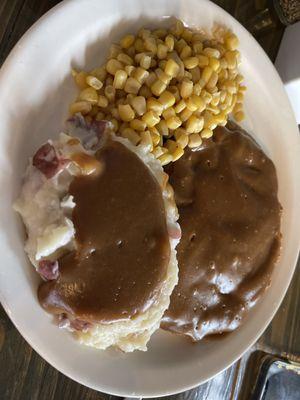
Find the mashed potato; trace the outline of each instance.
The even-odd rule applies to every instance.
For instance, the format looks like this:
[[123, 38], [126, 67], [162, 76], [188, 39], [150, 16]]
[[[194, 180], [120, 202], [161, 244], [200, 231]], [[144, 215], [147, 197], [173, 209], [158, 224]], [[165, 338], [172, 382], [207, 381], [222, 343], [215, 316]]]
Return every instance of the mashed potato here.
[[[58, 141], [50, 141], [39, 150], [30, 162], [26, 172], [25, 179], [20, 196], [14, 206], [23, 219], [28, 234], [25, 249], [32, 263], [43, 278], [51, 279], [51, 271], [45, 274], [43, 268], [45, 260], [53, 267], [58, 257], [74, 248], [75, 244], [74, 238], [75, 232], [72, 220], [72, 210], [75, 206], [72, 196], [68, 195], [68, 189], [73, 177], [82, 172], [74, 162], [66, 162], [72, 153], [81, 152], [92, 156], [95, 152], [96, 136], [98, 127], [88, 127], [78, 116], [68, 129], [72, 134], [76, 134], [77, 138], [61, 132]], [[177, 282], [178, 271], [175, 248], [180, 238], [180, 228], [177, 222], [178, 214], [173, 195], [173, 190], [167, 182], [167, 176], [164, 172], [158, 160], [143, 146], [134, 146], [126, 139], [117, 137], [113, 135], [113, 139], [120, 142], [139, 157], [150, 170], [161, 187], [166, 214], [171, 252], [167, 273], [167, 278], [163, 284], [159, 295], [153, 305], [143, 313], [134, 318], [103, 324], [94, 324], [88, 329], [76, 329], [73, 315], [68, 315], [61, 320], [60, 326], [72, 330], [81, 343], [101, 349], [115, 346], [126, 352], [132, 351], [137, 349], [145, 351], [147, 343], [155, 330], [159, 328], [161, 318], [169, 305], [170, 296]], [[55, 171], [42, 168], [48, 167], [52, 156], [55, 157]], [[37, 155], [40, 151], [42, 155], [42, 161]], [[58, 269], [52, 268], [56, 274]], [[52, 279], [58, 277], [53, 275]]]

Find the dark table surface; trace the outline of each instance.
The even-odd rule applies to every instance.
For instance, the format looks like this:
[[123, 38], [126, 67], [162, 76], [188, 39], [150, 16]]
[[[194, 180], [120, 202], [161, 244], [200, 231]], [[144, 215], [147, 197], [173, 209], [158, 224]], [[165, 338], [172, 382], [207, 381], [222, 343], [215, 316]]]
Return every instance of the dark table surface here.
[[[41, 358], [25, 341], [13, 325], [0, 305], [0, 400], [84, 400], [109, 399], [114, 397], [91, 390], [73, 381], [57, 371]], [[270, 325], [255, 345], [237, 362], [231, 367], [213, 379], [195, 389], [170, 397], [181, 399], [205, 399], [209, 400], [248, 399], [247, 388], [253, 384], [253, 376], [250, 371], [254, 371], [258, 364], [258, 360], [261, 356], [260, 350], [271, 353], [286, 356], [296, 361], [300, 359], [300, 264], [297, 269], [290, 287], [280, 308]], [[11, 49], [24, 32], [42, 15], [60, 1], [54, 0], [0, 0], [0, 66]], [[271, 59], [275, 60], [284, 29], [280, 24], [262, 18], [266, 11], [267, 0], [219, 0], [215, 2], [225, 9], [250, 29]]]

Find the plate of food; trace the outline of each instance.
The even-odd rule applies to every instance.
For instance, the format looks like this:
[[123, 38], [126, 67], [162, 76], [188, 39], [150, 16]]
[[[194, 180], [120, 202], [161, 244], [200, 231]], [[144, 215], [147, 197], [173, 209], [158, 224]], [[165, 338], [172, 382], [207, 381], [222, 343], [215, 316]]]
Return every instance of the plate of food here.
[[24, 36], [9, 55], [0, 72], [0, 146], [1, 184], [0, 245], [2, 260], [0, 268], [0, 295], [3, 306], [20, 333], [43, 358], [67, 376], [94, 389], [119, 396], [146, 397], [164, 396], [186, 390], [206, 381], [232, 364], [256, 341], [276, 312], [291, 280], [299, 248], [300, 154], [298, 129], [281, 81], [267, 56], [247, 31], [225, 11], [207, 0], [112, 1], [80, 0], [62, 2], [40, 19]]

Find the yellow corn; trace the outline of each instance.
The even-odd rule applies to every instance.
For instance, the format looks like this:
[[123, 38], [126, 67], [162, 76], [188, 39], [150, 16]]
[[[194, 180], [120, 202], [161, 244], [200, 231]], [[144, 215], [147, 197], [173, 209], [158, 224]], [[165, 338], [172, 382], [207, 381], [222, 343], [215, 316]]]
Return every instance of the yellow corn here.
[[137, 145], [140, 141], [141, 138], [140, 138], [139, 134], [132, 129], [130, 128], [125, 128], [121, 133], [123, 137], [128, 139], [133, 145]]
[[124, 89], [128, 74], [127, 76], [127, 74], [125, 70], [118, 70], [115, 75], [114, 77], [113, 86], [116, 89]]
[[182, 98], [186, 98], [190, 96], [192, 94], [193, 90], [193, 82], [191, 80], [185, 79], [181, 82], [180, 90], [180, 94]]
[[128, 55], [124, 53], [120, 53], [117, 57], [117, 60], [126, 66], [130, 66], [133, 65], [133, 59]]
[[173, 51], [174, 47], [174, 37], [171, 35], [167, 35], [165, 39], [165, 43], [168, 49], [168, 51]]
[[147, 98], [147, 110], [151, 110], [155, 112], [157, 115], [161, 115], [164, 109], [164, 106], [156, 99], [152, 97], [151, 96], [148, 100]]
[[115, 96], [115, 88], [111, 85], [107, 85], [104, 90], [104, 93], [106, 97], [110, 102], [114, 100]]
[[175, 111], [173, 107], [169, 107], [169, 108], [163, 111], [162, 114], [163, 118], [166, 120], [172, 117], [175, 117], [176, 115]]
[[167, 56], [168, 51], [168, 47], [166, 45], [162, 44], [158, 44], [157, 49], [157, 55], [158, 59], [165, 59]]
[[205, 139], [209, 139], [208, 138], [212, 137], [213, 133], [214, 132], [210, 129], [206, 128], [202, 130], [201, 133], [201, 138]]
[[106, 67], [107, 72], [108, 72], [113, 75], [119, 70], [123, 69], [123, 64], [116, 59], [112, 58], [114, 59], [111, 59], [107, 62]]
[[126, 105], [118, 105], [118, 109], [121, 120], [128, 122], [134, 119], [135, 114], [133, 109], [132, 108], [129, 104], [124, 104]]
[[169, 130], [165, 120], [160, 120], [158, 124], [156, 126], [157, 129], [160, 134], [160, 135], [164, 136], [168, 136], [169, 134]]
[[176, 113], [180, 113], [182, 111], [186, 108], [186, 104], [184, 99], [183, 99], [181, 100], [180, 100], [178, 104], [176, 104], [174, 108]]
[[132, 35], [127, 35], [123, 37], [120, 42], [121, 47], [125, 49], [129, 48], [134, 42], [135, 41], [135, 37]]
[[89, 75], [86, 79], [87, 84], [96, 90], [100, 90], [103, 86], [103, 83], [97, 78], [93, 76]]
[[131, 120], [129, 125], [131, 126], [129, 127], [137, 131], [144, 131], [146, 128], [146, 123], [144, 121], [137, 119], [132, 119], [134, 120]]
[[173, 106], [174, 105], [176, 100], [174, 95], [170, 92], [166, 90], [160, 95], [160, 96], [158, 100], [163, 106], [164, 109], [166, 109]]
[[98, 102], [98, 106], [102, 108], [106, 108], [108, 105], [108, 100], [105, 96], [101, 95], [99, 95]]
[[161, 162], [161, 164], [162, 166], [167, 165], [169, 163], [173, 161], [173, 158], [171, 154], [167, 153], [166, 153], [162, 155], [157, 159]]
[[137, 115], [142, 116], [146, 111], [146, 101], [144, 97], [140, 96], [136, 96], [135, 98], [134, 96], [130, 102], [131, 105], [135, 111]]
[[88, 87], [81, 92], [79, 96], [79, 100], [85, 101], [89, 102], [93, 104], [97, 104], [98, 100], [98, 96], [97, 92], [94, 88], [90, 87]]
[[154, 95], [159, 96], [163, 93], [162, 92], [166, 89], [166, 84], [164, 83], [159, 79], [157, 79], [151, 86], [151, 90]]
[[140, 82], [138, 82], [135, 78], [131, 77], [129, 77], [126, 81], [124, 88], [125, 92], [133, 94], [137, 94], [141, 86]]
[[182, 122], [179, 117], [175, 116], [172, 116], [166, 120], [167, 125], [169, 129], [174, 130], [178, 128], [182, 123]]
[[171, 152], [170, 153], [172, 157], [172, 160], [175, 162], [176, 161], [183, 156], [184, 152], [184, 151], [183, 147], [179, 144], [177, 145], [175, 150]]
[[145, 152], [151, 152], [153, 149], [153, 144], [151, 135], [149, 131], [143, 131], [145, 132], [141, 132], [141, 136], [140, 147], [142, 147]]
[[202, 130], [204, 125], [204, 121], [203, 117], [199, 117], [199, 118], [193, 115], [187, 120], [186, 125], [186, 129], [187, 133], [198, 133]]
[[87, 114], [91, 111], [92, 105], [90, 102], [84, 101], [79, 101], [71, 104], [69, 110], [71, 114], [81, 113], [83, 114]]
[[140, 84], [143, 84], [149, 75], [149, 73], [146, 69], [139, 67], [137, 68], [136, 68], [132, 75], [132, 77], [136, 79]]
[[160, 120], [159, 116], [152, 110], [151, 110], [147, 112], [142, 116], [142, 119], [146, 124], [148, 127], [152, 127], [156, 125]]
[[245, 117], [245, 115], [243, 111], [240, 111], [236, 113], [235, 112], [234, 117], [237, 122], [241, 122]]
[[198, 66], [198, 62], [199, 62], [197, 57], [193, 56], [195, 57], [189, 57], [187, 58], [183, 61], [186, 68], [188, 69], [192, 69]]
[[200, 135], [198, 133], [194, 133], [190, 135], [189, 136], [189, 140], [188, 147], [192, 148], [196, 148], [200, 146], [202, 144], [202, 140]]
[[166, 64], [165, 69], [165, 73], [171, 77], [173, 77], [172, 78], [177, 76], [179, 72], [180, 68], [178, 64], [172, 59], [169, 59]]

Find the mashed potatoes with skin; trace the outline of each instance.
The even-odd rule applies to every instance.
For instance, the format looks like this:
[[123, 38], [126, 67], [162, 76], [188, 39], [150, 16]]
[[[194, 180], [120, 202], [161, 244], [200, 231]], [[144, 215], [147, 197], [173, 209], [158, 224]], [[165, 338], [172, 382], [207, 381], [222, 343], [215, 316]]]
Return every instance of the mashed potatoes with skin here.
[[[75, 205], [72, 198], [68, 193], [68, 189], [73, 177], [81, 173], [80, 168], [73, 162], [66, 162], [72, 154], [80, 152], [90, 155], [95, 154], [95, 132], [91, 131], [87, 132], [86, 127], [76, 121], [71, 131], [85, 138], [81, 141], [62, 132], [57, 141], [49, 141], [48, 146], [57, 156], [56, 164], [57, 170], [52, 176], [47, 176], [35, 166], [35, 155], [27, 169], [21, 194], [14, 207], [21, 215], [27, 231], [27, 238], [25, 249], [32, 263], [43, 278], [49, 278], [43, 272], [44, 260], [54, 263], [63, 254], [73, 249], [75, 245], [74, 238], [75, 233], [72, 218], [72, 210]], [[178, 270], [175, 249], [180, 237], [180, 228], [177, 222], [178, 216], [173, 195], [173, 190], [167, 182], [167, 177], [160, 164], [148, 150], [142, 146], [135, 147], [126, 139], [113, 136], [114, 140], [119, 141], [138, 156], [150, 170], [161, 187], [166, 214], [171, 252], [166, 279], [155, 302], [148, 310], [134, 318], [105, 324], [93, 324], [86, 329], [86, 325], [79, 328], [73, 316], [65, 315], [61, 320], [60, 326], [73, 331], [81, 343], [101, 349], [115, 346], [126, 352], [138, 349], [145, 351], [147, 343], [155, 330], [159, 328], [161, 318], [169, 305], [170, 296], [177, 281]], [[43, 155], [47, 164], [48, 153]], [[48, 171], [48, 175], [53, 173]]]

